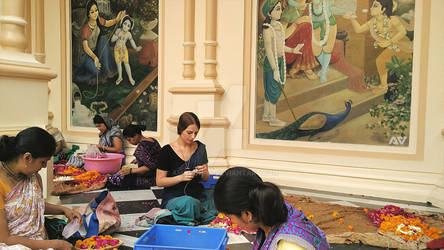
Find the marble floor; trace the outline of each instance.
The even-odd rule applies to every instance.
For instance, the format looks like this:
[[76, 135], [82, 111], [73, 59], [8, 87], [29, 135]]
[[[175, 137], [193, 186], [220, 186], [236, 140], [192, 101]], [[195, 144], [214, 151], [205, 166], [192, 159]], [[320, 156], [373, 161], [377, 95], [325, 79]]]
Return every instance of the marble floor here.
[[[116, 201], [122, 221], [120, 229], [113, 236], [121, 239], [125, 243], [118, 249], [132, 249], [136, 240], [147, 230], [147, 228], [139, 227], [134, 224], [136, 218], [147, 212], [152, 208], [159, 207], [161, 202], [162, 188], [154, 187], [150, 189], [136, 190], [110, 191]], [[323, 192], [312, 190], [281, 187], [283, 193], [287, 195], [304, 195], [309, 196], [317, 200], [341, 205], [372, 208], [379, 208], [389, 204], [395, 205], [404, 208], [408, 208], [425, 211], [444, 213], [442, 209], [436, 207], [429, 203], [408, 202], [404, 201], [352, 195], [328, 192]], [[78, 206], [85, 206], [91, 200], [97, 196], [102, 190], [95, 191], [72, 195], [60, 196], [61, 204], [69, 207]], [[252, 248], [251, 242], [254, 236], [250, 235], [237, 235], [229, 233], [228, 247], [232, 250], [245, 250]], [[330, 247], [333, 249], [359, 249], [363, 250], [378, 249], [384, 249], [382, 248], [354, 244], [348, 245], [335, 244]]]

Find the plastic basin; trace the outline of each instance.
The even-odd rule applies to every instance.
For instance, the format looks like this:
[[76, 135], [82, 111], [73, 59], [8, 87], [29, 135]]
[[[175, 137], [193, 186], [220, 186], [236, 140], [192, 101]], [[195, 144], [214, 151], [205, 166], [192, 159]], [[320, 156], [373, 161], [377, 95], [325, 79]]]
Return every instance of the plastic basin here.
[[105, 153], [106, 157], [102, 158], [91, 158], [83, 156], [82, 157], [84, 161], [84, 168], [88, 171], [97, 171], [103, 174], [108, 174], [108, 173], [112, 174], [117, 172], [119, 171], [121, 166], [122, 160], [124, 156], [123, 154], [113, 153]]

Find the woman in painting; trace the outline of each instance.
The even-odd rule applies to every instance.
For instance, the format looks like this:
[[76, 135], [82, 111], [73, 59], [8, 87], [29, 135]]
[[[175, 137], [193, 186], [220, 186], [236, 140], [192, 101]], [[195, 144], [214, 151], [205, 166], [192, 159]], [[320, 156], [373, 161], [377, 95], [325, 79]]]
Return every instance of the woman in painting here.
[[286, 53], [285, 57], [288, 69], [288, 73], [291, 78], [296, 78], [296, 75], [301, 71], [303, 71], [306, 77], [311, 80], [315, 80], [320, 78], [313, 72], [313, 69], [319, 65], [313, 53], [311, 42], [312, 40], [312, 29], [311, 20], [309, 14], [309, 4], [306, 3], [306, 0], [286, 0], [286, 6], [282, 15], [281, 21], [284, 27], [286, 27], [285, 34], [286, 39], [285, 44], [286, 46], [291, 48], [295, 47], [299, 44], [305, 44], [301, 49], [301, 54]]
[[286, 122], [279, 120], [276, 115], [276, 104], [280, 96], [286, 80], [286, 70], [285, 53], [299, 54], [303, 44], [299, 44], [293, 48], [286, 47], [284, 39], [285, 35], [285, 31], [279, 20], [280, 20], [282, 12], [282, 5], [280, 0], [266, 0], [262, 7], [262, 13], [265, 18], [263, 25], [263, 32], [265, 53], [265, 57], [263, 67], [263, 71], [264, 93], [265, 97], [264, 106], [264, 112], [262, 118], [263, 121], [267, 122], [271, 126], [281, 127], [286, 125]]
[[107, 184], [108, 187], [139, 187], [148, 188], [156, 185], [155, 181], [156, 171], [156, 166], [160, 151], [161, 148], [159, 142], [155, 139], [151, 137], [146, 137], [141, 134], [147, 127], [143, 125], [137, 125], [129, 124], [123, 131], [123, 137], [133, 145], [137, 146], [134, 152], [135, 159], [132, 163], [137, 163], [138, 167], [136, 168], [127, 168], [123, 167], [115, 176], [111, 176]]
[[280, 250], [287, 249], [316, 249], [320, 250], [329, 249], [329, 245], [324, 234], [312, 221], [307, 218], [301, 210], [296, 209], [286, 202], [280, 190], [275, 184], [268, 182], [263, 182], [261, 178], [254, 172], [244, 167], [234, 167], [225, 171], [216, 183], [214, 191], [214, 199], [215, 205], [218, 211], [225, 214], [234, 223], [247, 230], [257, 232], [253, 245], [253, 249], [276, 249]]
[[71, 220], [76, 219], [82, 224], [82, 216], [77, 212], [65, 207], [48, 203], [43, 199], [42, 180], [38, 173], [42, 168], [46, 168], [47, 163], [52, 156], [56, 147], [56, 143], [52, 135], [43, 129], [38, 127], [30, 127], [18, 133], [16, 137], [9, 137], [5, 135], [0, 138], [0, 250], [7, 245], [11, 246], [19, 244], [32, 249], [55, 249], [70, 250], [74, 247], [66, 241], [62, 240], [49, 240], [44, 225], [45, 219], [44, 214], [54, 214], [64, 215]]
[[106, 152], [116, 153], [120, 153], [125, 155], [123, 144], [123, 139], [122, 134], [120, 130], [114, 123], [112, 119], [106, 114], [98, 114], [94, 116], [93, 121], [96, 127], [100, 131], [99, 138], [99, 144], [96, 145], [101, 151]]
[[79, 67], [75, 72], [73, 76], [73, 81], [77, 83], [89, 83], [91, 84], [96, 83], [96, 79], [103, 81], [112, 76], [114, 73], [112, 62], [112, 57], [109, 50], [108, 40], [104, 37], [100, 35], [100, 27], [110, 27], [114, 25], [122, 19], [126, 15], [126, 11], [120, 11], [117, 16], [117, 17], [111, 20], [105, 20], [104, 18], [100, 17], [97, 2], [94, 0], [89, 0], [86, 6], [87, 23], [82, 27], [81, 34], [83, 50], [81, 62]]
[[[162, 147], [159, 157], [157, 168], [156, 180], [157, 186], [164, 187], [161, 207], [169, 210], [172, 212], [175, 222], [181, 224], [189, 224], [208, 223], [214, 218], [214, 214], [210, 213], [203, 213], [197, 214], [192, 211], [188, 211], [190, 207], [196, 207], [203, 208], [208, 206], [209, 202], [204, 192], [203, 186], [199, 181], [207, 181], [209, 178], [208, 161], [205, 144], [195, 139], [200, 129], [200, 122], [197, 116], [191, 112], [185, 112], [179, 118], [177, 128], [178, 138], [173, 142]], [[201, 212], [201, 209], [196, 210]]]
[[399, 60], [404, 59], [412, 58], [413, 44], [406, 35], [407, 33], [404, 23], [399, 16], [393, 16], [394, 4], [393, 0], [375, 0], [370, 9], [370, 14], [372, 18], [361, 26], [356, 19], [356, 18], [348, 14], [343, 16], [345, 19], [350, 19], [355, 32], [357, 33], [361, 33], [369, 31], [374, 40], [375, 38], [374, 44], [375, 48], [379, 47], [384, 48], [383, 52], [376, 57], [376, 64], [380, 80], [380, 86], [373, 90], [374, 93], [386, 93], [388, 89], [388, 70], [385, 64], [392, 61], [392, 56], [396, 56]]

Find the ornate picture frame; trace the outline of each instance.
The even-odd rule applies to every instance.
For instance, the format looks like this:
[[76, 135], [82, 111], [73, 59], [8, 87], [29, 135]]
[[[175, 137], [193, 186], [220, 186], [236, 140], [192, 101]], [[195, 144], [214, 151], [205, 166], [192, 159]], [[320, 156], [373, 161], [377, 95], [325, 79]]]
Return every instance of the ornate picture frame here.
[[[64, 134], [74, 137], [79, 136], [91, 136], [98, 133], [92, 122], [93, 115], [100, 113], [108, 113], [122, 129], [131, 124], [140, 124], [146, 126], [146, 135], [159, 138], [163, 111], [162, 103], [163, 57], [164, 0], [145, 1], [141, 0], [136, 4], [125, 1], [103, 0], [87, 0], [77, 1], [65, 0], [61, 2], [62, 70], [62, 130]], [[85, 8], [92, 2], [97, 4], [98, 18], [92, 28]], [[94, 31], [96, 27], [100, 28], [99, 32]], [[95, 48], [86, 49], [95, 45]], [[96, 40], [92, 35], [96, 34]]]
[[[381, 119], [374, 119], [382, 116], [375, 111], [378, 107], [380, 113], [387, 112], [380, 105], [382, 101], [369, 103], [366, 107], [367, 116], [378, 122], [372, 123], [362, 123], [359, 131], [350, 131], [350, 119], [345, 118], [337, 124], [329, 126], [329, 130], [321, 131], [314, 131], [328, 124], [325, 117], [334, 117], [347, 112], [347, 99], [330, 99], [333, 101], [313, 105], [310, 101], [311, 96], [324, 96], [336, 92], [338, 88], [353, 88], [351, 84], [329, 83], [328, 79], [337, 68], [330, 66], [331, 70], [327, 75], [327, 83], [320, 83], [319, 77], [312, 86], [306, 87], [310, 83], [306, 75], [300, 76], [285, 82], [285, 87], [280, 89], [281, 95], [273, 108], [277, 111], [275, 117], [287, 123], [282, 126], [266, 126], [270, 117], [263, 117], [265, 108], [263, 76], [263, 67], [260, 63], [266, 55], [265, 49], [260, 49], [266, 39], [273, 45], [273, 39], [266, 38], [262, 42], [264, 17], [264, 4], [277, 2], [272, 0], [260, 0], [258, 1], [245, 1], [244, 84], [244, 123], [243, 146], [247, 149], [285, 151], [319, 154], [329, 154], [349, 156], [375, 157], [393, 159], [410, 159], [419, 160], [423, 158], [424, 152], [424, 126], [427, 73], [430, 5], [427, 1], [409, 1], [414, 3], [414, 24], [413, 29], [414, 35], [412, 65], [410, 72], [411, 82], [411, 104], [409, 112], [410, 120], [403, 133], [385, 135], [371, 126], [385, 126]], [[378, 73], [375, 63], [374, 54], [380, 53], [384, 48], [372, 48], [375, 40], [368, 31], [359, 37], [363, 41], [358, 41], [353, 45], [353, 39], [357, 37], [349, 35], [354, 31], [351, 21], [336, 15], [337, 26], [347, 24], [344, 29], [349, 36], [342, 40], [343, 48], [349, 55], [342, 56], [347, 60], [351, 60], [354, 65], [372, 65], [360, 70], [365, 71]], [[361, 25], [371, 20], [372, 16], [370, 12], [374, 1], [358, 1], [357, 20]], [[361, 140], [357, 137], [375, 133], [374, 137], [384, 137], [386, 141], [382, 143], [368, 142], [376, 138], [366, 138]], [[288, 43], [291, 32], [286, 32], [283, 46], [286, 53], [292, 52]], [[302, 120], [315, 115], [321, 117], [305, 127]], [[313, 1], [297, 1], [291, 2], [308, 3], [305, 15], [309, 16], [306, 21], [311, 17], [308, 6], [312, 5]], [[367, 53], [369, 58], [373, 57], [373, 61], [367, 58], [355, 58], [349, 54], [356, 55], [362, 53]], [[340, 135], [349, 133], [352, 140], [335, 140]], [[324, 107], [326, 111], [335, 105], [342, 108], [333, 110], [343, 110], [334, 112], [322, 112]], [[287, 79], [291, 77], [288, 68], [284, 71]], [[323, 71], [320, 64], [313, 73]], [[349, 108], [356, 109], [357, 104], [352, 102]], [[361, 92], [372, 91], [374, 86], [369, 85], [369, 89]], [[378, 96], [384, 100], [385, 92]], [[365, 84], [370, 85], [369, 79], [365, 79]], [[344, 120], [349, 125], [338, 127], [343, 124]], [[299, 70], [298, 74], [304, 74], [304, 70]], [[278, 34], [279, 26], [273, 33]], [[268, 77], [274, 78], [273, 71]], [[336, 35], [336, 40], [344, 38]], [[280, 11], [285, 13], [284, 5]], [[406, 64], [408, 60], [404, 60], [401, 64]], [[290, 130], [290, 125], [297, 129]], [[288, 4], [288, 0], [280, 1]], [[286, 21], [281, 17], [280, 22]], [[319, 57], [315, 60], [319, 64]], [[292, 44], [294, 48], [298, 43]], [[282, 112], [288, 113], [282, 116]], [[289, 68], [290, 64], [285, 63]], [[287, 16], [287, 20], [292, 18]]]

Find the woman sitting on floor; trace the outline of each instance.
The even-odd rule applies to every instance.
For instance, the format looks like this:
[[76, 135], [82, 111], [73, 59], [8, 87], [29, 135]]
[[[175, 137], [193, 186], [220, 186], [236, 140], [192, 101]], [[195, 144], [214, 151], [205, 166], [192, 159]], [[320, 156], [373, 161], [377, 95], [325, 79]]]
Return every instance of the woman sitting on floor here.
[[199, 141], [194, 141], [200, 129], [200, 122], [197, 116], [191, 112], [185, 112], [180, 116], [177, 128], [177, 132], [179, 136], [173, 143], [165, 145], [161, 150], [157, 167], [156, 182], [158, 186], [165, 187], [163, 194], [161, 207], [171, 211], [176, 223], [191, 225], [210, 222], [215, 216], [210, 210], [209, 203], [204, 191], [203, 185], [198, 181], [202, 180], [206, 182], [209, 178], [208, 161], [205, 145]]
[[[117, 175], [110, 178], [107, 184], [108, 187], [133, 187], [148, 188], [156, 185], [155, 178], [156, 180], [156, 166], [161, 148], [159, 142], [155, 139], [151, 137], [146, 137], [141, 134], [147, 127], [143, 125], [135, 125], [131, 124], [123, 130], [123, 137], [133, 145], [138, 145], [133, 154], [136, 159], [131, 163], [137, 163], [139, 168], [122, 168], [117, 174]], [[119, 181], [114, 182], [113, 179], [119, 178]]]
[[0, 140], [0, 250], [2, 247], [2, 243], [8, 245], [14, 245], [19, 244], [34, 249], [62, 249], [71, 250], [73, 246], [65, 240], [48, 240], [44, 224], [45, 219], [44, 214], [64, 214], [71, 220], [77, 218], [81, 224], [83, 219], [79, 213], [65, 207], [51, 204], [44, 201], [42, 189], [42, 180], [38, 172], [41, 168], [46, 168], [47, 161], [52, 157], [56, 147], [56, 143], [53, 137], [45, 130], [37, 127], [31, 127], [22, 131], [15, 137], [2, 136]]
[[[93, 121], [96, 127], [100, 131], [99, 138], [99, 144], [97, 144], [98, 149], [99, 149], [103, 152], [118, 153], [125, 154], [122, 134], [120, 130], [114, 123], [112, 119], [106, 114], [98, 114], [94, 116]], [[122, 163], [124, 165], [124, 159]]]
[[225, 171], [216, 184], [214, 192], [214, 199], [217, 210], [225, 214], [235, 223], [241, 227], [251, 231], [257, 231], [256, 237], [252, 249], [329, 249], [329, 245], [323, 232], [305, 216], [303, 212], [294, 208], [284, 200], [283, 196], [279, 188], [275, 184], [268, 182], [263, 182], [261, 178], [255, 173], [247, 168], [239, 167], [234, 167]]

